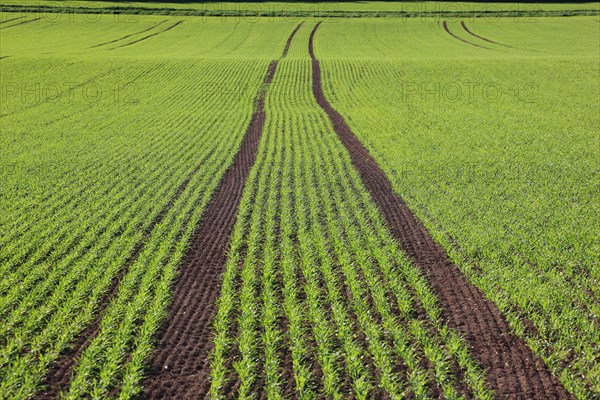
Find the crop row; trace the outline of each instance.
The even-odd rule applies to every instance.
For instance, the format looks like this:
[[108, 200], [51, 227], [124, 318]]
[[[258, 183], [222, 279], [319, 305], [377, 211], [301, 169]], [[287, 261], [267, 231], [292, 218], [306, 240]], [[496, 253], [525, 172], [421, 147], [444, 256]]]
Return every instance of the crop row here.
[[[71, 386], [64, 395], [68, 397], [104, 397], [118, 389], [125, 398], [140, 390], [139, 382], [153, 339], [168, 306], [171, 283], [206, 204], [240, 145], [270, 55], [281, 52], [285, 39], [289, 24], [267, 25], [246, 25], [232, 36], [222, 28], [205, 50], [218, 46], [224, 60], [211, 59], [201, 52], [187, 54], [194, 59], [173, 60], [163, 56], [139, 58], [132, 56], [139, 48], [133, 45], [127, 59], [108, 58], [95, 49], [72, 54], [89, 42], [99, 43], [105, 35], [106, 18], [97, 25], [81, 23], [39, 23], [30, 29], [47, 34], [37, 41], [48, 42], [47, 54], [61, 53], [71, 61], [64, 63], [54, 56], [30, 54], [33, 35], [14, 35], [2, 48], [23, 45], [24, 54], [3, 65], [2, 122], [2, 166], [0, 256], [0, 313], [3, 323], [0, 329], [0, 397], [29, 397], [39, 390], [45, 373], [67, 353], [84, 328], [94, 326], [75, 363]], [[266, 58], [242, 56], [250, 49], [259, 49]], [[82, 94], [85, 88], [99, 90], [101, 95], [91, 98]], [[68, 39], [72, 47], [64, 46], [66, 32], [78, 31]], [[143, 23], [129, 25], [127, 29], [136, 32]], [[188, 32], [172, 31], [184, 41]], [[210, 30], [217, 26], [213, 23], [201, 27]], [[274, 34], [265, 40], [265, 29]]]
[[[195, 66], [183, 63], [137, 63], [126, 78], [139, 81], [144, 99], [118, 113], [115, 105], [107, 101], [89, 109], [85, 102], [66, 105], [40, 105], [37, 119], [24, 122], [20, 113], [3, 118], [10, 135], [31, 132], [17, 144], [11, 143], [9, 135], [2, 137], [8, 148], [38, 147], [38, 154], [23, 155], [16, 161], [27, 167], [7, 171], [3, 186], [2, 203], [15, 219], [3, 240], [0, 268], [3, 272], [0, 305], [3, 323], [0, 335], [1, 391], [3, 395], [21, 397], [33, 394], [48, 367], [66, 350], [81, 330], [95, 319], [99, 303], [114, 277], [123, 274], [116, 297], [104, 313], [99, 333], [82, 357], [75, 372], [75, 397], [86, 393], [101, 397], [115, 378], [124, 372], [120, 364], [111, 363], [115, 343], [132, 345], [132, 332], [121, 329], [118, 334], [112, 329], [131, 316], [142, 317], [150, 296], [161, 305], [148, 309], [147, 324], [133, 327], [153, 333], [156, 327], [148, 328], [162, 315], [170, 281], [186, 244], [207, 200], [236, 152], [251, 112], [252, 100], [259, 85], [264, 62], [201, 62]], [[225, 82], [222, 76], [237, 76], [241, 81], [228, 80], [229, 91], [196, 97], [203, 80]], [[76, 114], [80, 110], [86, 113], [86, 120], [56, 118], [51, 112], [63, 106]], [[17, 186], [36, 173], [42, 174], [44, 179], [33, 179], [26, 188]], [[79, 158], [61, 156], [66, 148], [82, 153]], [[249, 87], [240, 98], [235, 88], [245, 81]], [[138, 358], [133, 354], [130, 370], [136, 369]], [[100, 83], [109, 86], [114, 78], [106, 77]], [[179, 195], [176, 191], [187, 181], [184, 192]], [[89, 371], [88, 362], [92, 362], [97, 375]], [[136, 335], [136, 340], [141, 341], [144, 335]], [[190, 113], [179, 113], [187, 107]]]
[[[185, 60], [192, 62], [199, 59], [277, 59], [287, 39], [286, 33], [295, 21], [291, 19], [258, 18], [247, 20], [243, 18], [173, 18], [160, 16], [48, 14], [36, 16], [40, 19], [17, 28], [2, 30], [3, 40], [0, 56], [10, 56], [3, 63], [3, 81], [16, 72], [9, 67], [16, 59], [25, 58], [34, 63], [23, 69], [35, 69], [39, 77], [48, 77], [49, 82], [63, 85], [78, 81], [81, 76], [101, 65], [120, 59], [134, 62], [146, 59]], [[161, 31], [179, 21], [184, 21], [174, 28], [129, 46], [113, 48]], [[48, 65], [43, 69], [35, 65], [38, 61], [57, 59], [69, 60], [60, 64]], [[88, 66], [89, 70], [77, 68], [78, 61], [90, 61], [98, 58], [102, 60], [100, 64]], [[0, 12], [0, 20], [20, 17], [24, 14]], [[139, 33], [163, 22], [158, 28]], [[36, 17], [32, 14], [25, 14], [25, 18]], [[69, 76], [62, 74], [68, 71], [72, 72]], [[57, 75], [66, 78], [56, 80]], [[127, 40], [120, 42], [125, 35]], [[113, 45], [100, 45], [109, 42]]]
[[[425, 280], [403, 255], [385, 227], [377, 210], [325, 116], [311, 96], [311, 63], [305, 58], [282, 61], [267, 96], [267, 122], [257, 161], [247, 183], [234, 232], [215, 324], [215, 348], [211, 366], [213, 398], [231, 397], [231, 387], [238, 387], [235, 396], [251, 399], [263, 391], [270, 398], [284, 398], [292, 393], [302, 398], [328, 397], [343, 398], [350, 393], [359, 399], [385, 394], [399, 399], [407, 395], [456, 398], [466, 395], [484, 398], [489, 396], [482, 376], [458, 335], [444, 325], [434, 298]], [[306, 29], [302, 40], [297, 41], [307, 52]]]
[[[600, 329], [600, 270], [596, 259], [599, 249], [597, 230], [599, 224], [597, 164], [599, 146], [592, 146], [599, 128], [598, 109], [598, 63], [590, 49], [599, 47], [598, 38], [590, 35], [597, 25], [591, 18], [571, 21], [549, 19], [529, 27], [529, 55], [493, 52], [464, 46], [463, 53], [417, 57], [419, 50], [412, 50], [412, 61], [389, 52], [387, 60], [363, 61], [361, 47], [370, 41], [359, 28], [342, 41], [338, 40], [335, 25], [324, 25], [316, 50], [323, 59], [325, 93], [387, 172], [395, 187], [464, 273], [501, 309], [514, 331], [541, 357], [569, 391], [584, 399], [600, 392]], [[512, 24], [478, 24], [478, 32], [509, 43], [523, 27]], [[355, 57], [339, 60], [334, 49], [347, 48], [346, 41], [355, 39], [359, 45]], [[555, 23], [564, 28], [550, 48], [541, 40]], [[385, 40], [402, 42], [398, 28], [378, 33]], [[495, 94], [487, 97], [481, 89], [493, 86]], [[363, 28], [373, 32], [383, 27], [376, 24]], [[580, 38], [582, 46], [570, 46], [574, 37]], [[433, 53], [440, 41], [432, 41], [428, 48]], [[468, 59], [477, 51], [480, 57]], [[449, 86], [453, 93], [443, 92]]]
[[[0, 164], [0, 397], [28, 397], [38, 392], [45, 373], [66, 354], [84, 328], [98, 325], [76, 362], [65, 398], [138, 396], [156, 332], [164, 319], [173, 283], [191, 236], [211, 196], [238, 149], [268, 62], [278, 57], [292, 25], [287, 21], [234, 22], [188, 20], [165, 34], [113, 52], [90, 46], [139, 31], [158, 22], [154, 17], [113, 30], [109, 16], [101, 16], [98, 24], [33, 22], [25, 26], [38, 35], [19, 35], [18, 27], [7, 31], [0, 51], [12, 57], [2, 61]], [[501, 51], [470, 48], [445, 34], [433, 21], [363, 21], [323, 25], [317, 45], [327, 95], [386, 171], [397, 190], [469, 278], [501, 309], [513, 328], [580, 399], [600, 392], [599, 281], [597, 228], [599, 224], [596, 137], [598, 76], [596, 21], [584, 17], [570, 22], [550, 18], [536, 25], [472, 24], [477, 31], [508, 44], [523, 38], [523, 48]], [[265, 128], [257, 159], [244, 190], [218, 303], [211, 371], [213, 397], [321, 398], [426, 397], [491, 397], [483, 376], [458, 334], [446, 326], [427, 281], [399, 250], [324, 113], [312, 98], [307, 24], [300, 30], [267, 93]], [[560, 37], [555, 24], [567, 28], [573, 37]], [[103, 95], [82, 94], [85, 87], [100, 88]], [[495, 98], [480, 88], [501, 90]], [[62, 94], [58, 100], [51, 98], [58, 84]], [[458, 84], [465, 95], [453, 97]]]

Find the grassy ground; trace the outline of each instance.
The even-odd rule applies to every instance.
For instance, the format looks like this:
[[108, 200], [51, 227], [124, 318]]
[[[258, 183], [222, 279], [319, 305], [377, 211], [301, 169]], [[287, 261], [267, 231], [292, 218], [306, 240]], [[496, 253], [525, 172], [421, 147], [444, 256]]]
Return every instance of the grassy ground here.
[[600, 155], [600, 121], [597, 110], [600, 106], [598, 50], [600, 43], [596, 18], [561, 19], [545, 18], [529, 24], [506, 20], [496, 22], [466, 21], [468, 29], [503, 46], [471, 36], [456, 21], [447, 25], [453, 33], [488, 50], [470, 45], [452, 37], [434, 22], [408, 21], [402, 25], [378, 21], [357, 21], [350, 30], [342, 24], [324, 24], [317, 43], [317, 55], [324, 60], [326, 93], [391, 176], [396, 188], [466, 273], [500, 307], [516, 330], [559, 376], [565, 385], [582, 397], [598, 392], [600, 341], [598, 333], [600, 272], [596, 259], [599, 253], [598, 228], [600, 224], [598, 159]]
[[[1, 146], [2, 167], [0, 257], [2, 275], [0, 305], [2, 320], [0, 336], [1, 397], [23, 397], [35, 392], [46, 369], [94, 318], [102, 297], [114, 277], [124, 274], [118, 293], [102, 320], [101, 332], [77, 369], [73, 396], [92, 392], [101, 397], [116, 383], [121, 387], [122, 346], [131, 346], [132, 330], [136, 331], [136, 347], [144, 357], [169, 293], [169, 284], [191, 234], [208, 199], [237, 150], [252, 111], [252, 103], [270, 59], [284, 44], [288, 23], [280, 23], [281, 36], [273, 24], [240, 26], [231, 38], [207, 59], [202, 56], [219, 42], [203, 41], [205, 47], [195, 46], [196, 54], [186, 53], [186, 38], [192, 31], [205, 37], [221, 28], [220, 24], [185, 22], [174, 36], [156, 36], [152, 42], [111, 50], [109, 46], [90, 47], [155, 25], [159, 20], [151, 18], [131, 24], [115, 24], [109, 15], [96, 22], [38, 22], [2, 29], [2, 53], [11, 57], [2, 59]], [[130, 370], [140, 367], [140, 354], [132, 354]], [[163, 51], [177, 42], [182, 46], [170, 54]], [[263, 56], [248, 58], [249, 51]], [[224, 31], [219, 40], [229, 37]], [[175, 53], [187, 56], [180, 60]]]
[[[78, 360], [67, 397], [131, 397], [138, 392], [153, 340], [168, 305], [169, 289], [194, 226], [240, 143], [268, 63], [279, 56], [289, 34], [299, 20], [55, 14], [22, 25], [21, 14], [1, 14], [0, 173], [0, 392], [2, 397], [26, 397], [37, 391], [46, 370], [96, 317], [113, 278], [122, 276], [121, 284], [103, 313], [98, 334]], [[396, 188], [465, 273], [502, 309], [514, 329], [580, 399], [600, 394], [598, 227], [599, 102], [598, 17], [572, 18], [463, 19], [471, 31], [500, 45], [472, 36], [454, 19], [443, 29], [443, 19], [334, 19], [322, 24], [315, 43], [322, 64], [326, 94], [386, 170]], [[483, 377], [456, 334], [446, 328], [426, 281], [409, 263], [389, 235], [344, 151], [310, 93], [310, 64], [307, 51], [308, 23], [300, 32], [267, 93], [267, 122], [258, 157], [243, 197], [219, 303], [212, 370], [214, 395], [227, 395], [227, 380], [238, 379], [240, 396], [262, 387], [272, 398], [288, 395], [341, 397], [349, 391], [360, 397], [381, 393], [487, 397]], [[292, 375], [281, 374], [290, 360]]]
[[213, 395], [230, 399], [228, 380], [239, 380], [241, 384], [235, 395], [245, 399], [263, 392], [271, 398], [284, 398], [295, 392], [302, 398], [344, 398], [348, 396], [364, 399], [385, 395], [395, 398], [444, 395], [451, 398], [467, 395], [483, 398], [489, 395], [480, 374], [459, 337], [445, 326], [427, 283], [403, 256], [384, 226], [376, 209], [325, 115], [318, 107], [311, 91], [311, 65], [307, 54], [309, 28], [305, 27], [296, 39], [290, 58], [282, 61], [268, 94], [267, 111], [269, 118], [257, 163], [247, 184], [225, 276], [216, 324], [216, 347], [212, 363]]

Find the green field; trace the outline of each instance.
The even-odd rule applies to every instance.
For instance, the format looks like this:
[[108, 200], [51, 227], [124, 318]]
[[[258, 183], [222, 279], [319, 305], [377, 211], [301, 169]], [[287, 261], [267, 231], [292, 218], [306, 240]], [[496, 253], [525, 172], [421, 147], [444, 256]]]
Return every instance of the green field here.
[[[322, 39], [319, 49], [326, 66], [327, 93], [387, 171], [398, 190], [470, 278], [500, 307], [514, 327], [572, 389], [583, 396], [586, 381], [599, 390], [600, 372], [598, 364], [600, 307], [600, 270], [598, 265], [600, 208], [598, 202], [600, 145], [598, 41], [594, 19], [575, 20], [547, 18], [530, 27], [506, 21], [493, 25], [475, 22], [470, 24], [477, 33], [520, 48], [513, 49], [491, 44], [492, 52], [445, 39], [434, 27], [415, 24], [406, 41], [390, 40], [378, 43], [371, 37], [375, 25], [358, 22], [355, 37], [335, 35], [337, 26], [329, 26], [330, 40]], [[422, 43], [427, 33], [441, 37], [430, 45], [429, 53], [410, 44]], [[374, 58], [376, 54], [386, 61], [358, 62], [351, 58]], [[527, 31], [546, 37], [545, 45], [538, 43]], [[535, 329], [527, 331], [523, 318], [533, 322]], [[354, 49], [343, 52], [348, 41], [354, 42]], [[580, 30], [566, 27], [578, 25]]]
[[[0, 398], [30, 398], [41, 392], [46, 374], [84, 337], [90, 337], [74, 361], [64, 398], [142, 398], [158, 331], [167, 323], [177, 277], [206, 208], [237, 153], [256, 107], [257, 93], [265, 92], [265, 123], [255, 161], [245, 184], [228, 246], [210, 339], [213, 345], [207, 364], [212, 398], [495, 398], [486, 373], [458, 330], [450, 327], [426, 273], [417, 268], [394, 238], [328, 118], [313, 96], [309, 36], [317, 21], [323, 21], [315, 37], [315, 53], [321, 64], [325, 94], [388, 176], [394, 188], [463, 273], [505, 316], [513, 334], [527, 344], [566, 390], [582, 400], [600, 397], [600, 20], [597, 3], [570, 4], [454, 3], [461, 11], [526, 7], [557, 11], [582, 10], [594, 15], [568, 17], [444, 18], [432, 12], [443, 3], [318, 3], [347, 12], [406, 11], [406, 7], [423, 6], [432, 18], [218, 17], [203, 16], [0, 13]], [[139, 2], [126, 7], [201, 9], [217, 4]], [[124, 3], [86, 2], [35, 2], [35, 6], [107, 7]], [[280, 60], [272, 82], [266, 86], [262, 80], [271, 60]], [[285, 59], [281, 54], [291, 31], [303, 21]], [[291, 4], [269, 3], [254, 6], [286, 7]], [[29, 3], [4, 1], [2, 7]]]

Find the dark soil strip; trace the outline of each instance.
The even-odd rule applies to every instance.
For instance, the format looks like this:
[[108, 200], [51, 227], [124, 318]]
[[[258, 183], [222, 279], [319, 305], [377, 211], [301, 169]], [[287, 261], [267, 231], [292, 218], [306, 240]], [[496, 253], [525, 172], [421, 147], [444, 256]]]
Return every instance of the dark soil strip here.
[[300, 29], [304, 22], [301, 22], [293, 31], [289, 37], [287, 41], [281, 57], [281, 58], [285, 58], [287, 55], [292, 42], [298, 30]]
[[106, 309], [113, 298], [117, 295], [120, 282], [127, 273], [130, 267], [137, 259], [155, 227], [162, 222], [169, 211], [185, 191], [192, 178], [200, 168], [199, 165], [189, 174], [170, 200], [146, 229], [141, 241], [135, 248], [124, 264], [125, 265], [112, 280], [106, 292], [99, 301], [99, 309], [96, 317], [92, 323], [83, 331], [67, 353], [62, 356], [52, 367], [46, 375], [42, 383], [42, 390], [34, 397], [37, 399], [54, 399], [59, 398], [60, 393], [68, 389], [71, 379], [72, 372], [80, 356], [100, 332], [100, 324]]
[[152, 26], [141, 31], [137, 32], [127, 35], [124, 36], [114, 40], [102, 43], [89, 47], [90, 48], [94, 48], [117, 42], [128, 38], [137, 35], [144, 33], [153, 29], [159, 26], [168, 20], [164, 20]]
[[[173, 290], [174, 295], [164, 327], [158, 334], [159, 341], [153, 353], [148, 377], [143, 384], [145, 391], [142, 398], [162, 399], [166, 398], [181, 399], [201, 399], [207, 397], [210, 387], [209, 376], [210, 370], [209, 355], [213, 347], [212, 338], [212, 321], [216, 312], [216, 301], [220, 292], [222, 276], [226, 263], [229, 238], [233, 230], [245, 183], [256, 158], [265, 120], [264, 104], [266, 92], [274, 76], [279, 60], [274, 60], [269, 66], [261, 89], [255, 102], [255, 109], [239, 151], [207, 207], [202, 220], [194, 234], [189, 251], [183, 261], [181, 269]], [[299, 25], [290, 36], [295, 35]]]
[[491, 40], [477, 34], [476, 34], [469, 29], [466, 25], [464, 21], [461, 21], [461, 25], [466, 32], [473, 36], [488, 42], [491, 43], [496, 44], [507, 47], [512, 48], [514, 47], [509, 45], [508, 45]]
[[109, 49], [112, 50], [132, 45], [160, 34], [168, 31], [183, 23], [185, 21], [181, 20], [163, 30], [143, 37], [132, 42]]
[[5, 59], [11, 57], [9, 56], [0, 56], [0, 60]]
[[470, 42], [452, 33], [449, 29], [446, 21], [443, 22], [443, 27], [446, 32], [453, 37], [465, 43], [476, 47], [485, 49], [489, 49], [489, 48], [473, 43]]
[[29, 23], [37, 21], [43, 18], [40, 17], [38, 18], [36, 18], [29, 20], [21, 22], [11, 25], [0, 28], [0, 30], [8, 29], [14, 27]]
[[422, 224], [412, 213], [400, 197], [394, 191], [390, 182], [384, 172], [354, 134], [343, 118], [326, 100], [322, 87], [320, 65], [314, 54], [314, 36], [320, 24], [316, 24], [308, 42], [313, 70], [313, 93], [319, 105], [328, 115], [335, 130], [348, 152], [364, 183], [385, 219], [391, 232], [411, 259], [426, 275], [443, 310], [443, 316], [451, 328], [456, 329], [467, 342], [474, 357], [485, 370], [489, 387], [495, 391], [499, 398], [522, 399], [550, 399], [571, 397], [556, 378], [524, 342], [511, 333], [508, 323], [493, 302], [487, 300], [484, 294], [472, 284], [450, 260], [444, 250], [434, 240]]

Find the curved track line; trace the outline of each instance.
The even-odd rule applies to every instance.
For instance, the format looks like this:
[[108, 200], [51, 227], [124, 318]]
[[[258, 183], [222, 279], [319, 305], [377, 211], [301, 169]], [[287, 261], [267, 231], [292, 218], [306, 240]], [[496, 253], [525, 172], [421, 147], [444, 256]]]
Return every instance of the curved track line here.
[[239, 26], [240, 22], [238, 21], [230, 31], [231, 32], [225, 36], [222, 40], [205, 51], [204, 51], [200, 54], [210, 54], [213, 50], [218, 48], [229, 40], [236, 32], [238, 26]]
[[5, 59], [11, 57], [9, 56], [2, 56], [1, 55], [0, 60]]
[[[270, 64], [255, 102], [255, 109], [239, 150], [208, 205], [192, 239], [191, 246], [182, 263], [178, 277], [173, 289], [173, 297], [167, 320], [158, 335], [159, 341], [152, 355], [148, 377], [143, 384], [145, 391], [142, 397], [146, 399], [187, 398], [201, 399], [207, 397], [210, 388], [209, 377], [210, 370], [209, 355], [213, 347], [211, 323], [216, 312], [216, 301], [220, 293], [222, 275], [226, 263], [229, 238], [233, 230], [245, 183], [256, 158], [265, 120], [264, 102], [266, 93], [275, 73], [279, 60], [274, 60]], [[301, 24], [289, 35], [292, 39]]]
[[293, 39], [298, 31], [304, 23], [305, 22], [301, 22], [292, 32], [289, 37], [283, 50], [281, 58], [285, 58], [287, 55]]
[[15, 24], [3, 27], [0, 27], [0, 30], [3, 30], [18, 26], [29, 23], [37, 21], [41, 19], [42, 19], [42, 17], [38, 17], [30, 20], [25, 21]]
[[142, 41], [158, 35], [160, 34], [168, 31], [183, 23], [185, 21], [181, 20], [161, 31], [145, 36], [132, 42], [128, 43], [115, 47], [114, 47], [109, 50], [112, 50], [124, 47], [129, 46]]
[[447, 23], [447, 21], [443, 21], [443, 27], [446, 32], [453, 37], [467, 44], [480, 48], [487, 49], [489, 50], [489, 48], [483, 46], [477, 45], [479, 44], [472, 43], [456, 35], [449, 30]]
[[390, 181], [371, 155], [354, 134], [343, 118], [326, 99], [322, 88], [320, 64], [314, 53], [314, 38], [320, 23], [314, 27], [309, 39], [309, 52], [312, 60], [313, 76], [313, 94], [320, 107], [327, 113], [335, 131], [347, 150], [366, 187], [387, 223], [390, 231], [413, 262], [427, 277], [443, 311], [442, 315], [449, 327], [458, 331], [472, 350], [472, 354], [485, 371], [489, 387], [501, 398], [519, 399], [524, 398], [539, 399], [572, 398], [557, 379], [524, 342], [512, 334], [506, 320], [494, 303], [486, 299], [485, 295], [471, 283], [451, 261], [441, 246], [434, 240], [426, 229], [395, 192]]
[[100, 308], [97, 313], [96, 320], [81, 333], [69, 352], [54, 364], [43, 380], [42, 387], [46, 387], [33, 398], [38, 399], [55, 399], [60, 397], [60, 393], [64, 392], [68, 390], [72, 375], [73, 369], [77, 364], [78, 359], [85, 350], [99, 333], [102, 319], [107, 308], [113, 298], [117, 295], [120, 283], [131, 267], [135, 262], [141, 253], [152, 234], [153, 229], [162, 222], [170, 210], [185, 191], [192, 178], [199, 170], [201, 166], [198, 166], [188, 175], [182, 184], [178, 187], [177, 191], [144, 232], [143, 239], [136, 247], [125, 263], [125, 265], [112, 280], [106, 292], [101, 298], [99, 302]]
[[129, 38], [129, 37], [144, 33], [153, 29], [159, 26], [168, 20], [164, 20], [152, 26], [141, 31], [130, 34], [111, 41], [106, 42], [102, 43], [89, 47], [90, 48], [94, 48], [110, 44]]
[[[77, 364], [79, 358], [99, 333], [102, 318], [112, 299], [117, 295], [120, 282], [138, 258], [151, 236], [152, 232], [156, 226], [160, 224], [179, 198], [184, 192], [192, 178], [199, 170], [199, 165], [188, 175], [165, 206], [150, 223], [142, 236], [142, 241], [137, 244], [130, 255], [124, 263], [124, 267], [112, 279], [105, 293], [100, 299], [95, 319], [79, 335], [68, 351], [55, 362], [42, 380], [41, 389], [33, 398], [38, 399], [58, 399], [61, 393], [68, 389], [72, 376], [73, 369]], [[145, 71], [127, 84], [129, 84], [147, 75], [150, 71]], [[117, 69], [116, 68], [100, 75], [106, 75]], [[99, 77], [97, 76], [87, 82]]]
[[461, 25], [466, 32], [473, 36], [488, 42], [491, 43], [511, 48], [515, 48], [514, 47], [509, 45], [498, 42], [488, 39], [473, 32], [467, 27], [464, 21], [461, 21]]

